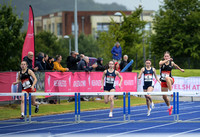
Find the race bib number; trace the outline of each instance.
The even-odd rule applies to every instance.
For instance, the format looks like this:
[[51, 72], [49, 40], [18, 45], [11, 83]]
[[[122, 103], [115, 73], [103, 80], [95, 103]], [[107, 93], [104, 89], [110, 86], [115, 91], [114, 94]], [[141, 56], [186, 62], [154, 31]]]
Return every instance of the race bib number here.
[[162, 80], [166, 80], [166, 77], [169, 77], [170, 73], [169, 71], [164, 71], [161, 73], [162, 79]]
[[151, 74], [145, 74], [144, 77], [144, 81], [152, 81], [153, 79], [153, 75]]
[[30, 88], [31, 87], [31, 83], [30, 83], [29, 79], [24, 79], [26, 80], [22, 81], [22, 85], [24, 89]]
[[111, 76], [107, 76], [106, 81], [106, 82], [110, 84], [114, 83], [114, 79], [115, 81], [114, 77]]

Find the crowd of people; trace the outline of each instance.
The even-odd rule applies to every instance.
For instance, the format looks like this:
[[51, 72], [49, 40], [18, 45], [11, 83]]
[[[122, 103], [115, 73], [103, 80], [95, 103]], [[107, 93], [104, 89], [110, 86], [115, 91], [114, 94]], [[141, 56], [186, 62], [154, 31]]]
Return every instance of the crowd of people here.
[[[28, 55], [24, 57], [23, 61], [21, 63], [21, 69], [18, 74], [18, 80], [12, 84], [22, 83], [22, 92], [26, 93], [32, 92], [36, 92], [35, 86], [37, 79], [35, 76], [34, 71], [47, 70], [51, 70], [63, 72], [81, 70], [87, 72], [94, 70], [103, 72], [101, 83], [101, 90], [104, 90], [104, 92], [115, 92], [115, 78], [117, 75], [120, 79], [119, 88], [121, 86], [123, 79], [119, 72], [129, 63], [127, 55], [124, 55], [122, 60], [122, 50], [118, 41], [112, 49], [111, 52], [113, 55], [113, 60], [109, 61], [108, 65], [106, 66], [103, 65], [103, 58], [98, 58], [96, 62], [89, 66], [90, 61], [88, 57], [82, 54], [72, 51], [70, 56], [68, 56], [66, 62], [68, 68], [63, 68], [61, 64], [62, 56], [58, 55], [54, 58], [50, 57], [46, 54], [42, 53], [43, 52], [38, 53], [34, 69], [32, 66], [32, 63], [34, 55], [33, 52], [28, 52]], [[147, 59], [144, 66], [141, 70], [139, 74], [138, 79], [140, 79], [143, 73], [144, 77], [144, 84], [143, 88], [144, 92], [152, 92], [154, 88], [153, 74], [156, 79], [161, 85], [161, 92], [167, 92], [168, 90], [172, 91], [172, 86], [174, 82], [174, 78], [172, 77], [171, 72], [173, 66], [180, 70], [180, 71], [184, 72], [184, 69], [181, 69], [178, 65], [174, 63], [172, 58], [170, 56], [170, 52], [166, 51], [163, 58], [159, 63], [161, 71], [159, 80], [157, 76], [155, 68], [151, 67], [151, 60]], [[110, 101], [110, 110], [109, 117], [113, 117], [114, 99], [114, 95], [105, 95], [104, 100], [106, 104]], [[148, 110], [146, 115], [149, 116], [152, 108], [154, 108], [154, 104], [150, 95], [145, 95]], [[163, 99], [168, 107], [169, 115], [173, 114], [172, 113], [173, 106], [171, 106], [167, 95], [163, 95]], [[22, 98], [21, 107], [21, 119], [25, 118], [24, 117], [24, 98]], [[35, 101], [34, 97], [31, 104], [35, 106], [35, 113], [39, 112], [39, 105]], [[132, 70], [131, 66], [125, 70], [131, 72]], [[30, 78], [32, 76], [33, 80]]]
[[[83, 71], [89, 72], [93, 70], [96, 71], [103, 71], [108, 68], [108, 63], [107, 65], [103, 65], [103, 58], [97, 58], [96, 63], [95, 63], [90, 66], [89, 65], [90, 60], [89, 57], [84, 55], [85, 54], [80, 54], [74, 51], [72, 51], [70, 56], [68, 56], [66, 62], [67, 68], [62, 67], [61, 63], [62, 61], [62, 56], [60, 55], [56, 55], [56, 57], [52, 57], [47, 55], [47, 54], [40, 52], [37, 54], [34, 69], [32, 65], [34, 54], [32, 51], [28, 52], [28, 55], [23, 58], [23, 61], [26, 61], [28, 65], [28, 68], [35, 72], [38, 71], [58, 71], [62, 72], [82, 70]], [[113, 68], [119, 72], [129, 63], [127, 54], [126, 56], [125, 54], [122, 61], [122, 50], [120, 46], [119, 42], [117, 42], [112, 49], [111, 52], [113, 55], [113, 60], [115, 63]], [[133, 71], [132, 70], [132, 66], [131, 66], [126, 70], [129, 72]]]

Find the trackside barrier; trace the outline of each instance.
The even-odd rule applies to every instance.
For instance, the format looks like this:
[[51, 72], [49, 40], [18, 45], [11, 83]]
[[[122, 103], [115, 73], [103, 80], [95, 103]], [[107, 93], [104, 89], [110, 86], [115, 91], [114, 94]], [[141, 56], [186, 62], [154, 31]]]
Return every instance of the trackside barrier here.
[[[182, 96], [200, 96], [200, 92], [129, 92], [128, 95], [128, 118], [126, 121], [126, 93], [124, 92], [89, 92], [91, 93], [85, 92], [78, 93], [72, 92], [58, 92], [60, 93], [54, 92], [50, 92], [52, 93], [29, 93], [29, 119], [27, 122], [27, 94], [25, 93], [0, 93], [0, 96], [24, 96], [24, 104], [25, 112], [24, 110], [25, 117], [24, 122], [3, 122], [5, 121], [0, 122], [0, 124], [17, 123], [22, 123], [26, 122], [33, 123], [107, 123], [126, 122], [169, 122], [196, 123], [194, 122], [200, 123], [200, 121], [193, 121], [183, 120], [185, 121], [180, 120], [179, 115], [179, 97]], [[75, 97], [75, 119], [74, 121], [60, 122], [44, 122], [32, 121], [31, 118], [31, 100], [32, 96], [47, 96], [49, 95], [74, 95]], [[132, 121], [130, 120], [131, 106], [131, 102], [130, 97], [133, 95], [150, 95], [154, 96], [169, 95], [167, 96], [173, 95], [173, 109], [174, 107], [173, 113], [174, 117], [174, 121]], [[95, 96], [106, 95], [123, 95], [123, 114], [124, 120], [122, 121], [82, 121], [80, 120], [81, 116], [81, 103], [80, 98], [81, 96], [85, 96], [87, 95]]]

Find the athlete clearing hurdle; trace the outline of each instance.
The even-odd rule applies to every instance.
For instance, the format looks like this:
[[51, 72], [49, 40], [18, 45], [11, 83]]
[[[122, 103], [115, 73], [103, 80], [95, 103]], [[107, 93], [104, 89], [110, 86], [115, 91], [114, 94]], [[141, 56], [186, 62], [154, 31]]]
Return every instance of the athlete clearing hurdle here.
[[[21, 71], [18, 72], [18, 77], [17, 81], [13, 83], [14, 85], [20, 83], [21, 81], [22, 85], [22, 93], [29, 93], [36, 92], [36, 88], [33, 87], [36, 85], [37, 81], [37, 79], [33, 71], [27, 68], [28, 66], [27, 62], [26, 61], [22, 61], [21, 64]], [[24, 101], [25, 99], [23, 95], [21, 98], [21, 115], [20, 119], [24, 119]], [[32, 106], [33, 104], [36, 108], [35, 107], [35, 112], [36, 114], [39, 110], [39, 104], [35, 102], [35, 96], [32, 96], [31, 100]]]
[[[109, 61], [109, 68], [103, 72], [102, 80], [101, 83], [102, 83], [101, 90], [104, 88], [104, 92], [115, 92], [115, 78], [117, 75], [120, 79], [119, 88], [121, 88], [122, 80], [123, 80], [122, 77], [118, 71], [114, 70], [114, 61]], [[114, 104], [114, 95], [104, 95], [104, 100], [106, 104], [110, 101], [110, 110], [109, 117], [113, 117], [113, 113], [111, 112], [113, 112]], [[105, 78], [105, 82], [104, 80]]]
[[[178, 65], [174, 63], [172, 57], [171, 59], [170, 54], [167, 50], [164, 54], [164, 59], [159, 62], [160, 69], [161, 69], [160, 73], [161, 89], [162, 92], [167, 92], [169, 88], [170, 92], [172, 90], [172, 86], [174, 83], [174, 79], [171, 74], [171, 73], [173, 66], [178, 69], [182, 72], [184, 72], [184, 69], [181, 69]], [[173, 114], [172, 113], [173, 106], [170, 105], [170, 102], [167, 96], [168, 95], [163, 95], [163, 98], [165, 102], [168, 107], [169, 115]]]
[[[142, 68], [138, 77], [138, 79], [140, 79], [143, 73], [144, 75], [144, 80], [143, 91], [146, 92], [152, 92], [154, 88], [153, 74], [155, 76], [156, 80], [160, 83], [161, 83], [156, 74], [156, 72], [155, 68], [151, 67], [151, 60], [149, 59], [147, 59], [145, 63], [145, 67]], [[152, 100], [150, 95], [145, 95], [147, 107], [148, 108], [147, 115], [148, 116], [150, 115], [151, 109], [155, 108], [154, 107], [154, 104]], [[151, 103], [151, 107], [150, 109], [150, 105]]]

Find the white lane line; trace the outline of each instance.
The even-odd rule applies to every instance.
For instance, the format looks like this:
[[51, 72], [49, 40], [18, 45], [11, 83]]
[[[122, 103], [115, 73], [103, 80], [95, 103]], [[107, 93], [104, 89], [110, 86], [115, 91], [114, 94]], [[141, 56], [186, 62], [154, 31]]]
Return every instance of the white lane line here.
[[[53, 135], [56, 136], [54, 137], [59, 136], [71, 134], [74, 134], [75, 133], [88, 131], [93, 130], [104, 128], [109, 127], [120, 125], [125, 124], [129, 124], [127, 123], [123, 123], [119, 124], [115, 124], [107, 126], [96, 127], [94, 128], [86, 129], [75, 131], [65, 133], [57, 134]], [[193, 112], [183, 113], [186, 114], [196, 113], [200, 111], [194, 111], [196, 112]], [[163, 117], [151, 118], [153, 119], [157, 119], [162, 118], [167, 116], [161, 116]], [[148, 121], [148, 119], [145, 120], [144, 118], [142, 121]], [[165, 125], [172, 124], [173, 123], [167, 123], [169, 124], [163, 124]], [[174, 123], [178, 123], [177, 122], [173, 122], [174, 125]], [[194, 119], [189, 119], [189, 120], [193, 120]], [[127, 133], [123, 133], [121, 134], [125, 134]], [[140, 129], [141, 131], [143, 130], [141, 129]], [[197, 118], [193, 118], [195, 119]], [[155, 126], [154, 128], [156, 128]], [[131, 132], [133, 132], [132, 130]], [[145, 129], [146, 131], [146, 128]]]
[[195, 131], [196, 131], [200, 130], [200, 128], [196, 128], [198, 129], [189, 130], [184, 132], [182, 132], [172, 135], [168, 136], [170, 137], [174, 137], [180, 135], [181, 135]]
[[[0, 128], [4, 128], [13, 127], [24, 125], [28, 124], [29, 123], [25, 123], [26, 124], [13, 125], [1, 127]], [[104, 114], [100, 114], [92, 115], [83, 116], [80, 118], [84, 118], [94, 116], [108, 114], [106, 113], [102, 113]], [[182, 105], [194, 103], [192, 102], [187, 102], [185, 103], [184, 101], [184, 104], [183, 103], [179, 105], [181, 106]], [[143, 110], [147, 110], [145, 109], [139, 109], [135, 110], [131, 110], [131, 112], [134, 111], [134, 112]], [[131, 114], [131, 116], [138, 116], [143, 115], [145, 114]], [[63, 118], [61, 119], [57, 119], [57, 120], [72, 119], [70, 118]], [[158, 111], [154, 112], [151, 112], [155, 114], [155, 113], [164, 112], [162, 111]], [[114, 117], [113, 119], [116, 119], [122, 117], [122, 116], [118, 117]], [[106, 120], [111, 118], [106, 118], [104, 119], [98, 119], [101, 120]], [[54, 120], [46, 120], [48, 121], [43, 121], [45, 122], [49, 122]], [[153, 119], [161, 118], [163, 117], [158, 117], [156, 118], [150, 118]], [[186, 109], [190, 107], [188, 107], [183, 108]], [[144, 119], [142, 120], [138, 120], [141, 121], [146, 120]], [[165, 117], [170, 117], [168, 116], [162, 116]], [[160, 107], [155, 107], [158, 108], [162, 108]], [[114, 112], [117, 113], [121, 113], [119, 112]], [[199, 106], [194, 106], [197, 107]], [[44, 117], [46, 116], [41, 116]], [[102, 109], [101, 111], [103, 111]], [[46, 117], [48, 117], [47, 115]], [[94, 119], [93, 121], [95, 121]]]
[[[123, 132], [124, 133], [119, 133], [107, 136], [108, 137], [120, 136], [126, 134], [132, 133], [140, 131], [149, 130], [150, 129], [157, 128], [169, 125], [177, 124], [177, 122], [172, 122], [174, 123], [170, 123], [156, 126], [145, 128], [131, 131]], [[192, 118], [194, 119], [187, 119], [189, 120], [193, 120], [197, 118]]]

